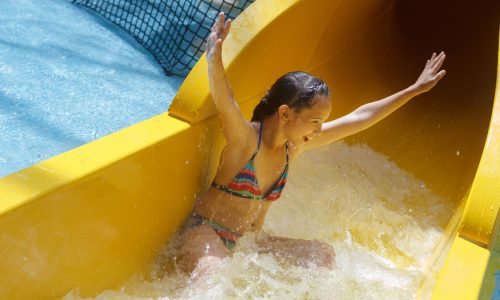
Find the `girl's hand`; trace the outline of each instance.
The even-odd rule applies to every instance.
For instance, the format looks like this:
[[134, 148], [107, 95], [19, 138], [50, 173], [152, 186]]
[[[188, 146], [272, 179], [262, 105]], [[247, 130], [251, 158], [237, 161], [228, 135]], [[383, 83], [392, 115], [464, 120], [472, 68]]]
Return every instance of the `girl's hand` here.
[[293, 263], [300, 266], [306, 267], [312, 264], [316, 265], [320, 267], [333, 268], [335, 260], [335, 252], [332, 246], [329, 245], [317, 240], [309, 240], [295, 239], [276, 237], [270, 237], [268, 242], [261, 243], [259, 252], [266, 253], [272, 253]]
[[307, 241], [303, 241], [295, 247], [295, 258], [298, 264], [303, 266], [307, 266], [311, 263], [321, 267], [333, 268], [335, 260], [335, 252], [333, 247], [322, 242], [317, 240], [309, 240]]
[[421, 74], [413, 86], [417, 91], [421, 93], [426, 92], [433, 88], [438, 82], [441, 79], [445, 76], [446, 72], [445, 70], [439, 71], [446, 57], [444, 52], [441, 52], [439, 55], [433, 54], [430, 60], [427, 60], [426, 66]]
[[222, 46], [223, 41], [224, 41], [228, 34], [231, 26], [231, 20], [228, 19], [225, 23], [224, 20], [224, 12], [220, 12], [215, 23], [211, 28], [211, 32], [207, 39], [206, 52], [207, 59], [208, 63], [212, 63], [216, 60], [221, 60]]

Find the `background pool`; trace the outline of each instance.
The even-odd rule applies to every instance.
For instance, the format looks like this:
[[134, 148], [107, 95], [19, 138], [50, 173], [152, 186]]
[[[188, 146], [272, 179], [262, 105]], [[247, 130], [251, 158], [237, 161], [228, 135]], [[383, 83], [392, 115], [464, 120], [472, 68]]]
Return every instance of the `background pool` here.
[[126, 33], [93, 13], [71, 4], [69, 0], [1, 0], [0, 5], [0, 90], [0, 178], [11, 173], [166, 111], [183, 80], [179, 77], [167, 77], [150, 54]]

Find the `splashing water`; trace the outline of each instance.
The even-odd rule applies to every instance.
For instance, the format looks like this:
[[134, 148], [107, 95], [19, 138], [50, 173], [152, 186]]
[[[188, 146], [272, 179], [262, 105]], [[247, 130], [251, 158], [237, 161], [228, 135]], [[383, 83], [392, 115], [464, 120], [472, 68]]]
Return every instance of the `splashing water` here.
[[[350, 146], [340, 142], [305, 155], [294, 161], [287, 186], [281, 200], [274, 204], [268, 214], [264, 228], [269, 234], [303, 239], [318, 239], [333, 246], [336, 252], [336, 264], [333, 270], [313, 266], [301, 267], [281, 261], [270, 255], [258, 254], [251, 235], [244, 237], [239, 241], [233, 256], [222, 261], [211, 274], [196, 281], [177, 271], [175, 264], [175, 250], [173, 244], [166, 247], [147, 276], [134, 276], [118, 290], [103, 291], [95, 299], [337, 299], [415, 299], [419, 285], [424, 278], [424, 269], [453, 211], [453, 205], [446, 199], [432, 194], [423, 183], [398, 167], [384, 156], [363, 145]], [[76, 289], [65, 296], [64, 300], [81, 299]]]

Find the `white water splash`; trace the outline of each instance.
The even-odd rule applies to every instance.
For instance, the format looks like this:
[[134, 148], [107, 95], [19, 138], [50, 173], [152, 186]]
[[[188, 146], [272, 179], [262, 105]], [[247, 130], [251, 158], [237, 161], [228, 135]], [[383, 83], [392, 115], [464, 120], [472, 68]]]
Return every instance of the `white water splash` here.
[[[319, 239], [334, 246], [336, 253], [336, 264], [333, 270], [311, 266], [306, 268], [284, 263], [269, 255], [258, 255], [251, 237], [245, 237], [239, 242], [232, 258], [225, 259], [213, 274], [200, 280], [191, 280], [182, 273], [177, 272], [172, 258], [176, 251], [167, 246], [148, 275], [131, 278], [121, 289], [104, 291], [94, 299], [415, 299], [418, 287], [424, 276], [423, 270], [453, 210], [453, 206], [447, 200], [432, 194], [423, 183], [399, 168], [385, 157], [362, 145], [349, 146], [341, 142], [304, 155], [293, 163], [287, 187], [283, 196], [269, 211], [264, 228], [269, 234], [306, 239]], [[81, 299], [76, 291], [72, 291], [64, 299]]]

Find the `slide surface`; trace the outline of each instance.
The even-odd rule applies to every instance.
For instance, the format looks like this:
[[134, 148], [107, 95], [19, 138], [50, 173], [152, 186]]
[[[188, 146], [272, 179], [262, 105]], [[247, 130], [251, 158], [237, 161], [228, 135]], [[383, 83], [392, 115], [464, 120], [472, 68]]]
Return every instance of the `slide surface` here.
[[[498, 67], [499, 27], [498, 5], [492, 0], [473, 5], [430, 1], [292, 0], [268, 0], [255, 2], [236, 20], [223, 52], [227, 73], [245, 116], [249, 118], [255, 105], [276, 78], [289, 71], [306, 70], [322, 78], [331, 86], [334, 108], [332, 118], [346, 114], [361, 104], [386, 96], [414, 82], [431, 52], [443, 50], [447, 52], [446, 77], [435, 90], [416, 99], [376, 126], [347, 140], [351, 144], [362, 143], [387, 156], [399, 166], [424, 182], [436, 194], [454, 203], [446, 230], [446, 236], [435, 250], [429, 263], [429, 279], [423, 282], [419, 295], [423, 298], [448, 299], [475, 299], [479, 293], [489, 255], [499, 208], [500, 183], [500, 111]], [[196, 198], [207, 186], [214, 173], [223, 142], [209, 94], [205, 61], [202, 57], [183, 83], [168, 112], [8, 176], [0, 181], [0, 298], [11, 299], [57, 298], [78, 287], [81, 295], [92, 295], [117, 286], [132, 274], [147, 267], [186, 218]]]

